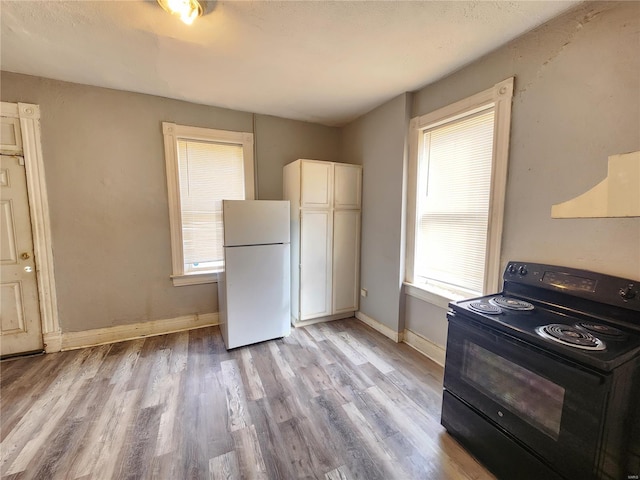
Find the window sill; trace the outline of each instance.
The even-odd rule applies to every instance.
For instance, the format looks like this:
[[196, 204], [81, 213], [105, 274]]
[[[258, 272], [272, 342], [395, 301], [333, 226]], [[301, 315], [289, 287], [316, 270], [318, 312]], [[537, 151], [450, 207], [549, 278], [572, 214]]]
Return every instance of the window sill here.
[[176, 275], [172, 275], [171, 278], [174, 286], [184, 286], [201, 284], [218, 283], [218, 272], [208, 272], [206, 273], [188, 274]]
[[448, 309], [449, 302], [463, 299], [465, 296], [452, 291], [426, 284], [415, 284], [404, 282], [404, 292], [408, 295], [444, 309]]

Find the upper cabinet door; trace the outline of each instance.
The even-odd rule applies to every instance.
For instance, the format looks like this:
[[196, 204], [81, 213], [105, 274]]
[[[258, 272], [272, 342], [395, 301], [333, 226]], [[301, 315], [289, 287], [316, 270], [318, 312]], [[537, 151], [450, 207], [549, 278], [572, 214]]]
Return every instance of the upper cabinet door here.
[[333, 184], [333, 163], [329, 162], [304, 160], [301, 163], [301, 207], [307, 207], [328, 208], [332, 206]]
[[361, 204], [362, 167], [357, 165], [343, 164], [335, 164], [335, 179], [334, 206], [338, 209], [361, 209]]

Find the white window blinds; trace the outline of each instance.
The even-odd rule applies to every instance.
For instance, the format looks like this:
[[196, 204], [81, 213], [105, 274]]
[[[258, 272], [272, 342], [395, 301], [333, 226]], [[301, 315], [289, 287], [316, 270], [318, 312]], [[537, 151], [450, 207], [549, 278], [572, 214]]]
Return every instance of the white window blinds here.
[[415, 274], [422, 282], [433, 281], [481, 295], [483, 289], [487, 239], [489, 206], [491, 190], [491, 174], [493, 150], [494, 110], [492, 108], [467, 117], [423, 131], [423, 148], [420, 156], [417, 211]]
[[223, 265], [223, 246], [222, 199], [245, 199], [243, 160], [243, 145], [178, 139], [179, 186], [184, 260], [185, 272], [201, 269], [210, 269]]

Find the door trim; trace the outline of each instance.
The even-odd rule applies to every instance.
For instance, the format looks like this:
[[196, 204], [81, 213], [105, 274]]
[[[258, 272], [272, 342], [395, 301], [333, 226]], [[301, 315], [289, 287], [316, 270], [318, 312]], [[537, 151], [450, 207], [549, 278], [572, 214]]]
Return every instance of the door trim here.
[[41, 141], [40, 122], [40, 106], [35, 104], [0, 102], [0, 112], [2, 116], [18, 118], [20, 122], [27, 183], [27, 190], [32, 229], [39, 301], [44, 348], [47, 353], [61, 351], [61, 333], [58, 314], [51, 235], [49, 207], [45, 180]]

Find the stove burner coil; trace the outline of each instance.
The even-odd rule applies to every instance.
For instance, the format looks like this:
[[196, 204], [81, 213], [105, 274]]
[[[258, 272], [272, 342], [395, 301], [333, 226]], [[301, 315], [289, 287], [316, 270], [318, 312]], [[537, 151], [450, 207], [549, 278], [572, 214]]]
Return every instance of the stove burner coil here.
[[538, 327], [535, 330], [541, 337], [569, 346], [576, 348], [587, 350], [597, 351], [606, 349], [604, 342], [585, 331], [569, 325], [557, 324], [551, 324]]
[[534, 307], [531, 303], [521, 300], [509, 297], [501, 296], [497, 296], [490, 299], [489, 302], [496, 306], [510, 310], [523, 311], [529, 311], [534, 309]]
[[481, 313], [492, 315], [497, 315], [502, 313], [502, 309], [498, 306], [493, 304], [482, 302], [473, 302], [469, 304], [469, 308], [474, 311]]
[[622, 331], [616, 328], [606, 325], [602, 324], [598, 324], [586, 322], [581, 322], [575, 325], [590, 332], [609, 337], [617, 339], [623, 339], [628, 336]]

